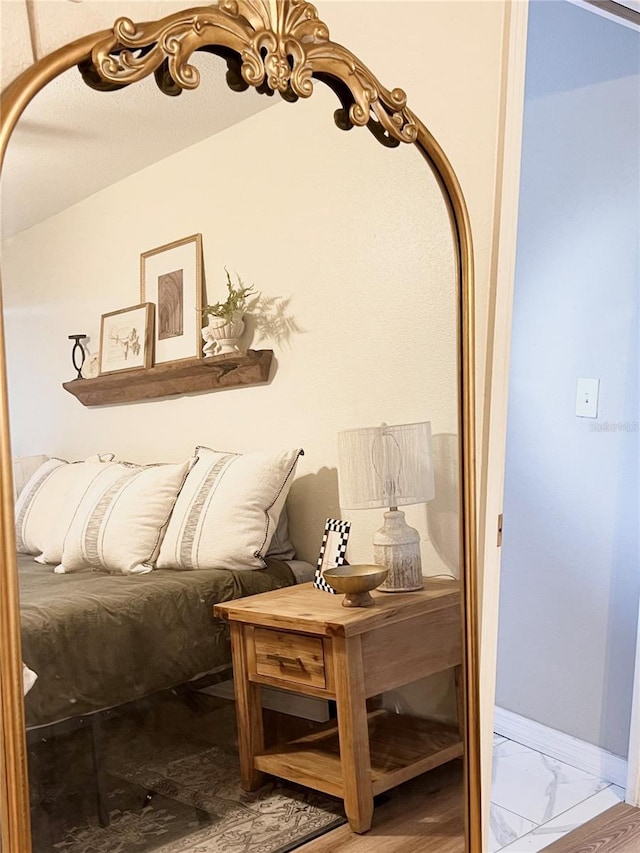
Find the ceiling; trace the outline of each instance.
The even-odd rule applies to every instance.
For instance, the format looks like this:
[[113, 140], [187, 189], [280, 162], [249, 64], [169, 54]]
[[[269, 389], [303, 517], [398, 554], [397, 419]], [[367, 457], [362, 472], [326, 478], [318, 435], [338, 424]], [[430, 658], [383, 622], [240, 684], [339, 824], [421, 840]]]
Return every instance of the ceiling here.
[[[3, 240], [59, 212], [123, 178], [236, 123], [280, 100], [258, 95], [252, 88], [241, 94], [231, 92], [224, 82], [224, 63], [216, 57], [200, 54], [193, 63], [201, 67], [215, 63], [220, 66], [219, 73], [205, 73], [199, 88], [171, 99], [159, 92], [152, 79], [114, 93], [96, 93], [85, 86], [75, 68], [65, 74], [39, 94], [29, 106], [12, 137], [4, 165], [0, 197]], [[3, 88], [37, 58], [84, 34], [109, 28], [117, 18], [125, 14], [140, 21], [157, 19], [180, 9], [198, 5], [198, 0], [0, 0], [0, 78]], [[625, 0], [624, 5], [605, 0], [570, 0], [584, 8], [610, 17], [616, 8], [640, 9], [640, 0]]]
[[[108, 186], [278, 102], [279, 98], [258, 95], [253, 88], [238, 94], [228, 89], [224, 79], [225, 63], [217, 57], [200, 53], [193, 62], [204, 71], [200, 87], [172, 99], [161, 93], [152, 78], [113, 93], [97, 93], [86, 86], [75, 68], [55, 80], [28, 105], [9, 143], [2, 177], [1, 196], [2, 236], [3, 240], [57, 213]], [[2, 41], [0, 45], [2, 83], [3, 87], [33, 62], [32, 43], [38, 57], [85, 33], [109, 28], [120, 14], [135, 12], [137, 21], [156, 19], [180, 8], [193, 8], [195, 2], [164, 2], [93, 0], [33, 0], [32, 7], [35, 17], [29, 24], [26, 0], [2, 0], [0, 4]]]

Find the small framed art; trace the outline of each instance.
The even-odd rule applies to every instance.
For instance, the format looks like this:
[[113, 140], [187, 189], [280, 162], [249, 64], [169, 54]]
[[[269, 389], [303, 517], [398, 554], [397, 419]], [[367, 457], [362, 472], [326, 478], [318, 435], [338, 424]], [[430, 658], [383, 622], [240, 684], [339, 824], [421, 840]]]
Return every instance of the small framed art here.
[[327, 592], [337, 593], [324, 578], [324, 571], [329, 568], [344, 565], [346, 561], [346, 552], [351, 522], [328, 518], [326, 522], [324, 532], [313, 583], [315, 587]]
[[103, 374], [152, 367], [153, 361], [154, 306], [150, 303], [143, 303], [101, 315], [101, 322], [99, 360], [99, 373]]
[[140, 287], [141, 301], [155, 303], [155, 364], [203, 357], [201, 336], [203, 297], [203, 259], [201, 234], [196, 234], [147, 251], [141, 254]]

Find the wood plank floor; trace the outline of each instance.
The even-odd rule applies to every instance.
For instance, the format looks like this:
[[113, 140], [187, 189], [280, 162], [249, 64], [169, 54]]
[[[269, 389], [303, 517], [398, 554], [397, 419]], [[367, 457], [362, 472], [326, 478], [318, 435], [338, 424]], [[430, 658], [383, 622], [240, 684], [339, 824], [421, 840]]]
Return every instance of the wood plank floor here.
[[560, 840], [546, 847], [544, 853], [640, 853], [640, 810], [621, 803], [581, 827]]
[[298, 853], [377, 853], [464, 853], [462, 794], [462, 762], [453, 761], [389, 791], [375, 808], [372, 829], [364, 835], [355, 835], [346, 825], [298, 848]]

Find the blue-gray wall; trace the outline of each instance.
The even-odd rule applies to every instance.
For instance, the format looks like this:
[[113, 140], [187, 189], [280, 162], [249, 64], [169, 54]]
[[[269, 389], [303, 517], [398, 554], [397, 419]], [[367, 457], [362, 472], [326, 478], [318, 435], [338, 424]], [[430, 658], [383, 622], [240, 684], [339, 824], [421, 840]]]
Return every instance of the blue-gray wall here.
[[[525, 114], [510, 386], [500, 615], [497, 705], [621, 755], [627, 754], [640, 579], [639, 551], [638, 376], [640, 193], [640, 33], [560, 0], [532, 0], [530, 5]], [[575, 417], [576, 378], [600, 378], [600, 401], [597, 420]]]

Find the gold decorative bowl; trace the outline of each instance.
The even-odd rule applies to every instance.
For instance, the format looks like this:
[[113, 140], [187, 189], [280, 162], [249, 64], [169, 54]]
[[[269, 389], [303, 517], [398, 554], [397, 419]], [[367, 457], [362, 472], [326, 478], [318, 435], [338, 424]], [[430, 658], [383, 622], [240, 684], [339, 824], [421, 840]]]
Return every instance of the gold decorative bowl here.
[[384, 566], [364, 564], [362, 565], [349, 565], [329, 568], [324, 571], [323, 577], [337, 592], [346, 593], [341, 605], [347, 607], [366, 607], [374, 605], [374, 600], [369, 591], [379, 586], [386, 578], [389, 570]]

